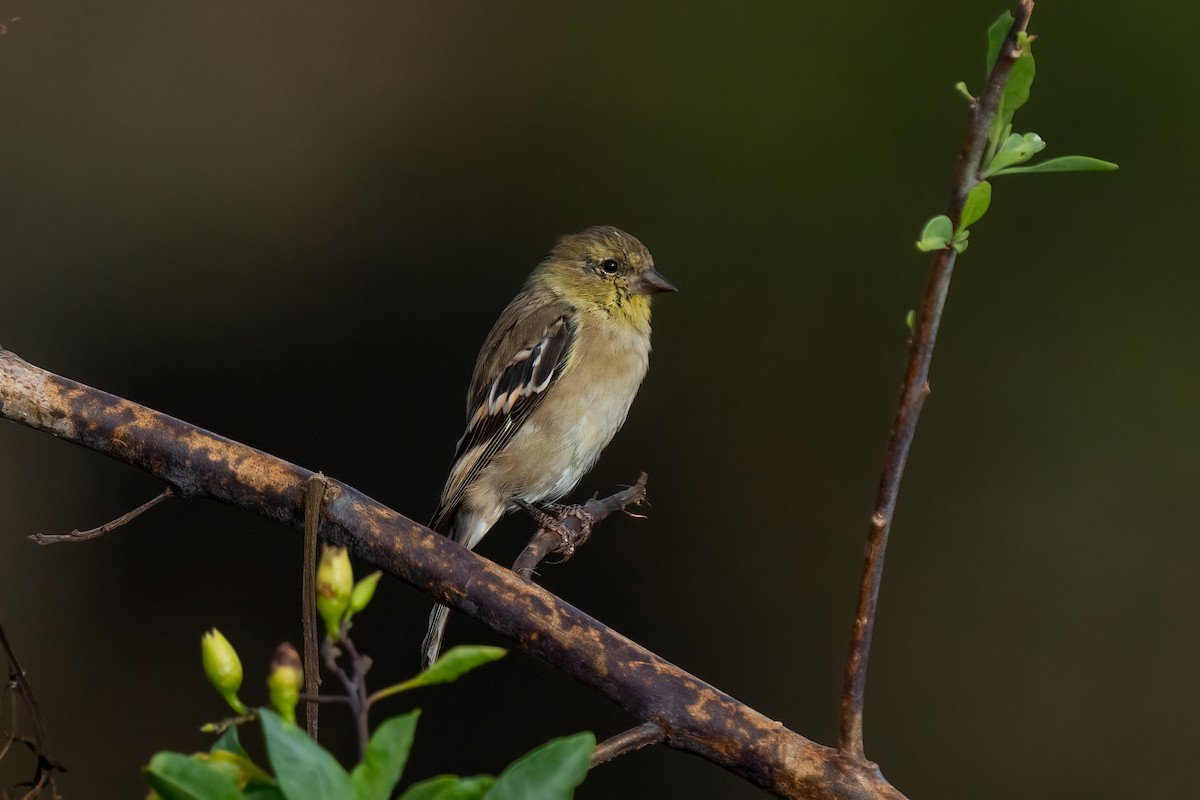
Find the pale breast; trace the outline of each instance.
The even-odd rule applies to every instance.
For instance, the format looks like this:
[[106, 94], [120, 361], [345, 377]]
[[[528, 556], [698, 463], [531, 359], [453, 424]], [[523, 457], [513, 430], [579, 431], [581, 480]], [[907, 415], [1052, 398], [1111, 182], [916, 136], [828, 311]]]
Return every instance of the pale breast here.
[[604, 449], [623, 424], [639, 387], [647, 372], [650, 347], [649, 336], [637, 331], [618, 331], [613, 336], [580, 336], [578, 358], [573, 358], [571, 368], [553, 387], [542, 404], [493, 463], [496, 478], [505, 474], [505, 494], [531, 502], [553, 502], [570, 492], [595, 463]]

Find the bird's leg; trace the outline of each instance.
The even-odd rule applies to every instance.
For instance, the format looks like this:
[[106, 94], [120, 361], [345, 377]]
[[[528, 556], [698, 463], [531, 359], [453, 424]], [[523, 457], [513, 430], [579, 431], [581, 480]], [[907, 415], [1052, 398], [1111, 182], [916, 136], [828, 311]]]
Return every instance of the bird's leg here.
[[549, 530], [556, 530], [561, 526], [561, 522], [559, 518], [547, 512], [544, 508], [554, 508], [553, 504], [547, 504], [542, 509], [522, 499], [516, 499], [514, 502], [527, 513], [538, 523], [540, 527]]
[[560, 541], [558, 547], [553, 551], [563, 553], [563, 561], [567, 560], [574, 554], [576, 549], [589, 538], [594, 522], [594, 516], [581, 505], [544, 504], [541, 509], [523, 500], [516, 500], [517, 504], [525, 510], [542, 528], [558, 535]]

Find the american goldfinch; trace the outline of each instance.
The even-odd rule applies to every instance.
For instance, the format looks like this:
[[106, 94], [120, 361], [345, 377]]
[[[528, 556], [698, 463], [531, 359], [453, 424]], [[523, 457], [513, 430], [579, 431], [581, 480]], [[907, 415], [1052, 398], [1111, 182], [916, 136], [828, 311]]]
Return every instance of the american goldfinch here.
[[[531, 273], [520, 292], [501, 313], [479, 353], [467, 395], [467, 424], [430, 527], [473, 549], [504, 513], [517, 509], [517, 500], [532, 504], [552, 503], [572, 490], [621, 427], [646, 372], [651, 348], [650, 295], [676, 288], [655, 269], [650, 253], [636, 238], [614, 227], [599, 226], [559, 239], [548, 256]], [[425, 667], [437, 659], [449, 609], [436, 605], [422, 649]]]

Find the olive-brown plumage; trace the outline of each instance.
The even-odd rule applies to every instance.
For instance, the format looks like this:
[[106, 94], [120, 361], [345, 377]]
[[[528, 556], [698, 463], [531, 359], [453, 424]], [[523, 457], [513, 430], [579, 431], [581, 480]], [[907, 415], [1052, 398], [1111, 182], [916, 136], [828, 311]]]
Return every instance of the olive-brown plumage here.
[[[554, 502], [572, 490], [620, 428], [648, 368], [650, 348], [650, 294], [676, 290], [655, 268], [650, 253], [637, 239], [613, 227], [599, 226], [560, 239], [498, 318], [479, 353], [467, 395], [467, 423], [431, 527], [472, 549], [503, 514], [516, 508], [517, 499], [533, 504]], [[429, 632], [423, 645], [423, 662], [428, 666], [439, 654], [448, 609], [437, 605], [431, 615]]]

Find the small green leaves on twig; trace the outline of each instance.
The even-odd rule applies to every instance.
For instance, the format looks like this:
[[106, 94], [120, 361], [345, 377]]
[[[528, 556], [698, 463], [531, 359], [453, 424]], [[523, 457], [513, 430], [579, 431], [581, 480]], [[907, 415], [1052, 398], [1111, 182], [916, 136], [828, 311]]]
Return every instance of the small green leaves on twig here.
[[957, 230], [965, 232], [969, 226], [983, 217], [989, 208], [991, 200], [991, 184], [986, 181], [980, 181], [969, 193], [964, 205]]
[[[156, 754], [143, 772], [146, 780], [162, 800], [235, 800], [247, 798], [302, 800], [387, 800], [395, 795], [411, 750], [420, 713], [419, 709], [385, 720], [371, 734], [358, 764], [348, 771], [324, 748], [288, 719], [288, 714], [262, 708], [251, 712], [261, 723], [268, 759], [274, 776], [252, 762], [240, 742], [236, 727], [227, 728], [207, 753], [186, 754], [165, 752]], [[586, 776], [596, 747], [594, 735], [586, 732], [550, 741], [517, 759], [497, 777], [482, 775], [469, 777], [441, 776], [414, 784], [400, 795], [400, 800], [478, 800], [485, 795], [496, 800], [569, 800]], [[374, 696], [439, 683], [449, 683], [474, 668], [503, 656], [504, 649], [480, 646], [452, 648], [430, 668], [413, 679]], [[282, 645], [271, 676], [287, 682], [290, 695], [285, 705], [295, 708], [294, 694], [301, 682], [298, 655], [290, 645]], [[350, 650], [351, 644], [343, 638], [341, 642]], [[273, 686], [272, 700], [278, 705]]]
[[[1020, 166], [1046, 147], [1046, 142], [1036, 133], [1013, 133], [1013, 116], [1028, 100], [1037, 68], [1031, 48], [1035, 37], [1018, 30], [1015, 39], [1015, 50], [1002, 53], [1014, 22], [1013, 14], [1006, 11], [988, 28], [987, 75], [992, 76], [1000, 57], [1010, 58], [1012, 62], [1000, 94], [998, 107], [988, 130], [987, 142], [981, 160], [972, 174], [982, 179], [1011, 174], [1029, 173], [1106, 171], [1118, 169], [1115, 163], [1084, 156], [1064, 156], [1028, 166]], [[928, 221], [917, 243], [918, 250], [926, 252], [949, 248], [961, 253], [966, 249], [970, 226], [983, 217], [991, 203], [991, 186], [985, 179], [973, 185], [965, 200], [958, 225], [954, 226], [949, 216], [940, 215]], [[977, 111], [978, 102], [962, 81], [954, 87], [970, 102], [973, 112]]]
[[956, 231], [950, 218], [945, 215], [938, 215], [927, 222], [916, 245], [919, 250], [926, 252], [943, 249], [949, 247], [960, 253], [967, 249], [968, 243], [969, 231], [962, 229]]
[[349, 607], [346, 616], [347, 621], [355, 614], [365, 609], [371, 600], [382, 575], [382, 571], [376, 571], [355, 583], [350, 596]]
[[995, 177], [1000, 175], [1036, 172], [1061, 172], [1110, 171], [1118, 168], [1118, 164], [1084, 156], [1070, 156], [1060, 157], [1026, 167], [1016, 166], [1025, 162], [1045, 148], [1046, 144], [1038, 134], [1034, 133], [1021, 134], [1011, 133], [981, 172], [981, 177]]
[[919, 250], [926, 252], [942, 249], [947, 247], [954, 234], [953, 223], [947, 215], [939, 215], [930, 219], [926, 224], [916, 245]]
[[1118, 164], [1086, 156], [1063, 156], [1027, 166], [1019, 166], [1007, 167], [990, 175], [1030, 173], [1112, 171], [1118, 169]]
[[985, 71], [985, 76], [990, 76], [994, 68], [996, 60], [1005, 39], [1014, 22], [1014, 18], [1010, 11], [1005, 11], [992, 23], [987, 32], [988, 47]]
[[1033, 39], [1021, 32], [1018, 36], [1018, 55], [1011, 68], [1001, 95], [1000, 103], [989, 134], [989, 142], [994, 150], [1000, 140], [1007, 137], [1014, 115], [1028, 100], [1036, 71], [1036, 67], [1030, 44]]
[[442, 654], [438, 660], [413, 678], [378, 691], [371, 695], [367, 702], [372, 703], [389, 696], [413, 689], [427, 686], [450, 683], [473, 669], [503, 657], [507, 651], [503, 648], [488, 646], [457, 646]]
[[1006, 139], [981, 173], [985, 177], [1001, 173], [1007, 167], [1024, 162], [1045, 148], [1046, 144], [1037, 133], [1028, 133], [1023, 135], [1012, 133]]

